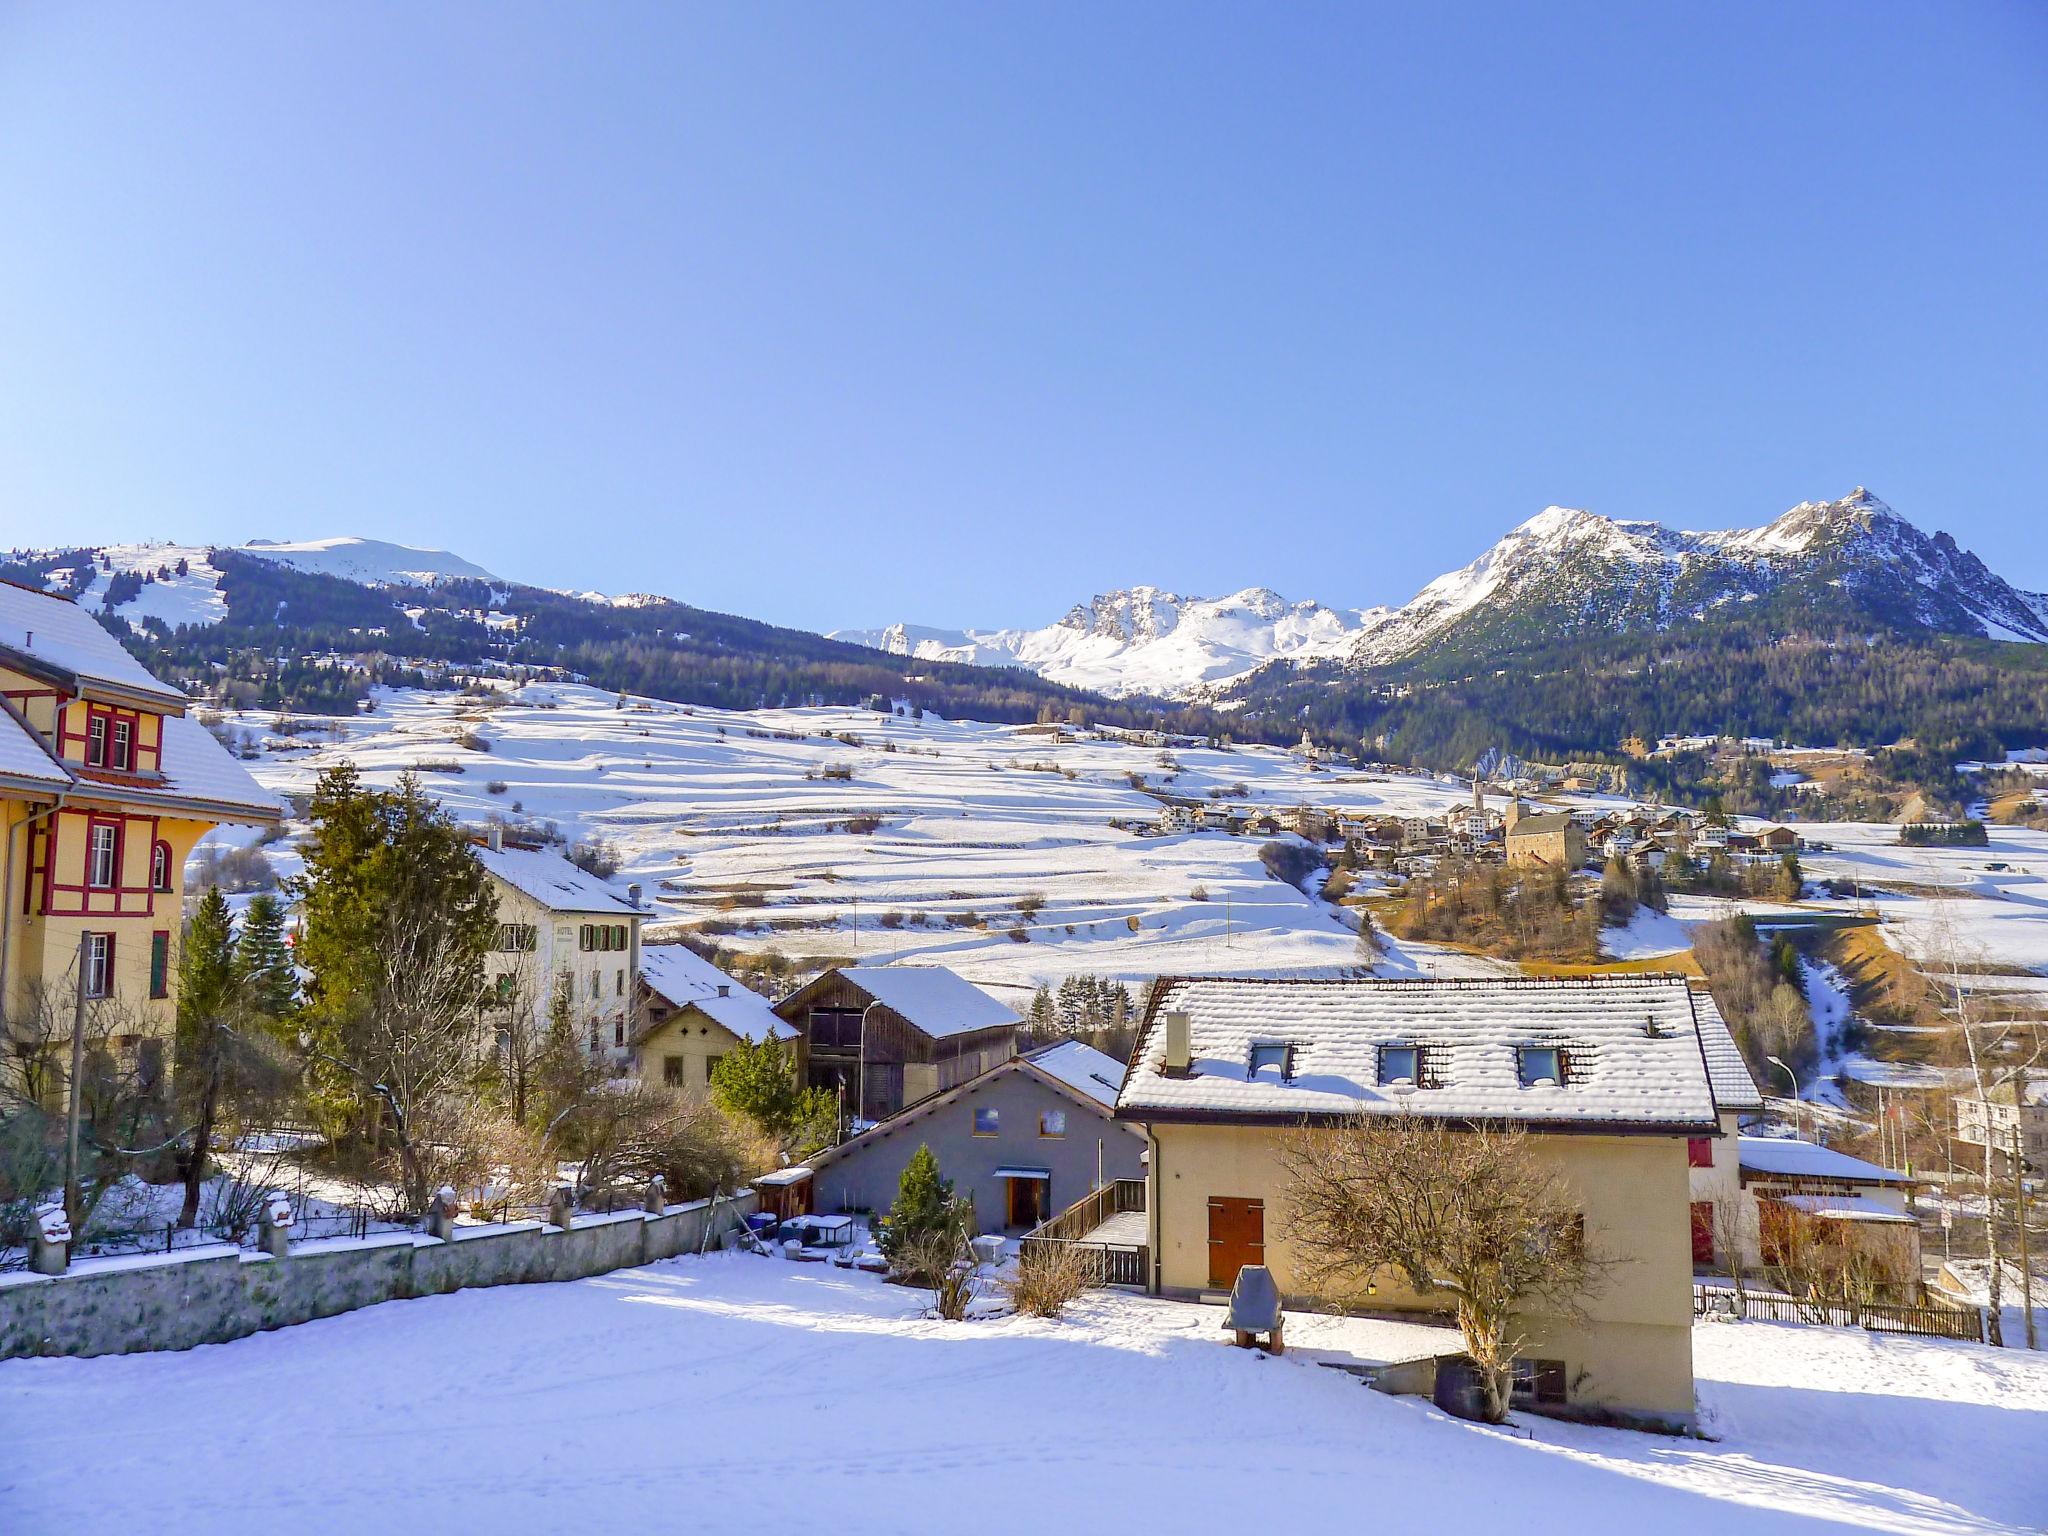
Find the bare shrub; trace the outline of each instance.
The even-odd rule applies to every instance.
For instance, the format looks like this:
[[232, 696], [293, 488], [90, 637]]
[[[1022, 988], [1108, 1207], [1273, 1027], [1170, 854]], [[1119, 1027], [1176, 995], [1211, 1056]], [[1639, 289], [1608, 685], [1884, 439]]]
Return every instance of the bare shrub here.
[[1095, 1279], [1095, 1264], [1091, 1254], [1076, 1244], [1038, 1240], [1025, 1244], [1014, 1271], [999, 1281], [1001, 1288], [1017, 1312], [1044, 1318], [1057, 1317], [1067, 1305], [1089, 1289]]

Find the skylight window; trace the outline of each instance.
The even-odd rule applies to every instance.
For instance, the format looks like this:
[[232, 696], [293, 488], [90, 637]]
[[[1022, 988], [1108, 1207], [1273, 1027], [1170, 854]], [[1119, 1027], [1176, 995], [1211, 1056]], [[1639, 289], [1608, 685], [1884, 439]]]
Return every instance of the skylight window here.
[[1255, 1078], [1268, 1070], [1283, 1080], [1291, 1076], [1290, 1063], [1291, 1048], [1285, 1043], [1255, 1043], [1250, 1048], [1248, 1062], [1248, 1076]]
[[1559, 1047], [1527, 1045], [1517, 1048], [1520, 1085], [1525, 1088], [1541, 1085], [1561, 1087], [1566, 1083], [1564, 1054]]
[[1420, 1049], [1413, 1045], [1384, 1045], [1379, 1048], [1378, 1063], [1378, 1082], [1382, 1087], [1404, 1082], [1420, 1087]]

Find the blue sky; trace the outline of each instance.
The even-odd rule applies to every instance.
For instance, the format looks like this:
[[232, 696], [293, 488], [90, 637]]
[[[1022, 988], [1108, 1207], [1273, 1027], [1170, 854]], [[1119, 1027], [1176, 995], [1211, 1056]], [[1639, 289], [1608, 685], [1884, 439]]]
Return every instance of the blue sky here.
[[1550, 502], [1701, 527], [1748, 524], [1861, 483], [2031, 588], [2048, 587], [2048, 10], [2031, 4], [1720, 6], [1055, 6], [0, 7], [0, 543], [364, 535], [452, 548], [504, 574], [555, 586], [654, 591], [796, 625], [1045, 623], [1093, 592], [1144, 580], [1206, 595], [1256, 583], [1345, 605], [1399, 600]]

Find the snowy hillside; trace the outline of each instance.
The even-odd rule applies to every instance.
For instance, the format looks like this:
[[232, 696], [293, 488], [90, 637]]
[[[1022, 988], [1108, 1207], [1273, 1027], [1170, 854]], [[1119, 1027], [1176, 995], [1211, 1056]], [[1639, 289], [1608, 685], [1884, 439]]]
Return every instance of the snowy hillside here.
[[1317, 602], [1291, 602], [1265, 588], [1251, 588], [1215, 599], [1186, 597], [1148, 585], [1100, 595], [1073, 608], [1060, 622], [1037, 629], [945, 630], [900, 623], [877, 630], [840, 630], [830, 636], [895, 654], [987, 665], [1028, 667], [1051, 680], [1113, 696], [1140, 694], [1182, 697], [1205, 685], [1228, 682], [1276, 658], [1313, 659], [1341, 656], [1384, 612], [1333, 609]]
[[[791, 954], [944, 962], [1015, 1000], [1040, 983], [1083, 972], [1143, 979], [1159, 973], [1341, 971], [1354, 964], [1354, 932], [1332, 908], [1264, 874], [1257, 838], [1213, 832], [1149, 836], [1111, 824], [1149, 822], [1161, 805], [1130, 778], [1200, 801], [1218, 789], [1235, 803], [1287, 808], [1302, 802], [1413, 814], [1470, 802], [1462, 781], [1315, 772], [1289, 753], [1265, 748], [1160, 750], [1107, 740], [1056, 740], [1033, 728], [886, 716], [850, 709], [732, 712], [643, 701], [621, 711], [609, 692], [552, 684], [528, 686], [485, 701], [446, 693], [379, 691], [376, 714], [332, 723], [338, 733], [271, 737], [269, 714], [230, 721], [266, 748], [250, 768], [269, 787], [306, 792], [322, 768], [350, 757], [370, 782], [388, 785], [409, 769], [458, 816], [478, 824], [493, 815], [617, 845], [622, 863], [615, 884], [640, 883], [664, 919], [710, 930], [726, 945]], [[1397, 946], [1388, 971], [1484, 972], [1488, 962]], [[295, 866], [288, 844], [272, 851], [286, 874]], [[1032, 894], [1044, 897], [1042, 911], [1019, 911]]]
[[439, 580], [468, 579], [500, 584], [500, 578], [464, 558], [442, 550], [419, 548], [358, 537], [338, 537], [300, 542], [256, 540], [238, 548], [241, 553], [293, 567], [301, 571], [334, 576], [364, 585], [429, 585]]

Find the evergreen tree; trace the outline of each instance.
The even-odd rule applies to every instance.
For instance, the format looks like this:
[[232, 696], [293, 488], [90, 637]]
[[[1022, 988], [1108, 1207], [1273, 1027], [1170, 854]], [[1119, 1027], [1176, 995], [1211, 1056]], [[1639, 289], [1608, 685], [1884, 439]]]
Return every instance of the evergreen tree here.
[[289, 1019], [297, 1003], [297, 979], [284, 934], [285, 906], [273, 893], [256, 894], [244, 915], [239, 939], [235, 947], [235, 972], [248, 1005], [272, 1021]]
[[827, 1143], [836, 1127], [837, 1108], [828, 1090], [805, 1087], [796, 1077], [793, 1051], [773, 1039], [755, 1043], [742, 1039], [719, 1059], [711, 1075], [711, 1095], [714, 1103], [731, 1115], [746, 1119], [783, 1144], [792, 1156], [802, 1156]]
[[224, 1072], [229, 1014], [236, 1002], [235, 950], [230, 913], [221, 890], [214, 885], [203, 895], [187, 928], [180, 958], [175, 1043], [175, 1088], [193, 1123], [191, 1139], [182, 1159], [184, 1194], [178, 1225], [189, 1228], [196, 1221], [202, 1188], [207, 1176]]
[[928, 1145], [921, 1143], [900, 1174], [898, 1195], [876, 1240], [879, 1250], [894, 1264], [918, 1248], [926, 1239], [963, 1226], [962, 1203], [954, 1199], [952, 1182], [942, 1177], [938, 1162]]

